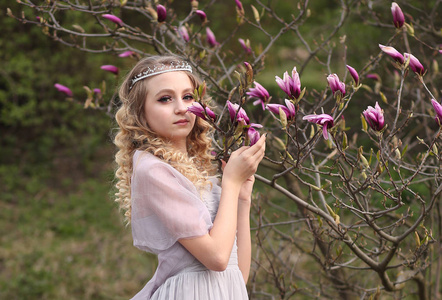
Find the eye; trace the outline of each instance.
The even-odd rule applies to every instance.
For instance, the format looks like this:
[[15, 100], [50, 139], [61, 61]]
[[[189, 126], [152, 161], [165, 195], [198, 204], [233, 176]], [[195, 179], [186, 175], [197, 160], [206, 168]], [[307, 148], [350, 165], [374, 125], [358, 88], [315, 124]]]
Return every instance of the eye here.
[[171, 101], [172, 97], [168, 96], [163, 96], [157, 101], [161, 102], [165, 102], [163, 103]]
[[184, 96], [183, 99], [187, 101], [193, 101], [194, 99], [192, 94], [188, 94]]

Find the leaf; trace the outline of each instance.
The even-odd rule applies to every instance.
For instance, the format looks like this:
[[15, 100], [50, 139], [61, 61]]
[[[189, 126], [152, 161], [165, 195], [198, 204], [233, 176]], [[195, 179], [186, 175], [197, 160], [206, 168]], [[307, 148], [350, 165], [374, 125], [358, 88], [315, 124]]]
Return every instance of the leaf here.
[[344, 150], [346, 150], [348, 147], [348, 141], [347, 136], [344, 131], [343, 135], [342, 148]]
[[385, 95], [383, 94], [385, 93], [379, 92], [380, 95], [383, 102], [387, 104], [388, 104], [388, 101]]
[[407, 30], [407, 33], [412, 37], [414, 37], [414, 26], [413, 28], [412, 24], [404, 23], [406, 24], [404, 24]]
[[106, 81], [104, 80], [102, 81], [102, 85], [101, 92], [102, 90], [102, 95], [105, 95], [106, 93]]
[[198, 88], [199, 99], [203, 98], [205, 96], [206, 92], [206, 83], [204, 80], [201, 85]]
[[200, 52], [199, 55], [200, 59], [204, 59], [206, 55], [206, 50], [204, 50]]
[[418, 248], [421, 244], [420, 238], [417, 232], [415, 230], [414, 232], [416, 245]]
[[79, 25], [75, 24], [71, 26], [73, 27], [73, 28], [82, 33], [85, 33], [85, 30]]
[[334, 218], [336, 217], [336, 214], [331, 207], [327, 204], [325, 204], [328, 211], [330, 215]]
[[84, 107], [85, 109], [89, 107], [89, 105], [90, 107], [93, 99], [93, 92], [89, 87], [85, 86], [82, 87], [86, 90], [87, 94], [87, 98], [85, 102]]
[[281, 151], [285, 151], [286, 149], [286, 147], [284, 143], [279, 137], [273, 136], [273, 140], [276, 142], [272, 144], [277, 148], [277, 149]]
[[361, 115], [361, 119], [363, 130], [366, 131], [368, 130], [368, 125], [366, 121], [364, 116], [363, 115], [362, 113]]
[[279, 115], [282, 126], [282, 129], [285, 129], [287, 125], [287, 117], [285, 113], [282, 109], [283, 108], [279, 107]]
[[401, 153], [402, 157], [405, 155], [408, 148], [408, 144], [407, 143]]
[[255, 20], [258, 24], [260, 21], [260, 16], [258, 11], [252, 4], [251, 6]]
[[416, 137], [420, 144], [425, 144], [424, 140], [422, 139], [417, 136]]
[[309, 139], [312, 139], [314, 137], [315, 133], [315, 129], [313, 125], [311, 125], [311, 128], [310, 135]]
[[305, 93], [306, 89], [306, 87], [304, 87], [300, 94], [294, 103], [295, 104], [299, 103], [299, 102], [303, 97]]
[[337, 257], [340, 257], [343, 251], [343, 249], [341, 245], [338, 245], [337, 250], [336, 248], [336, 253]]

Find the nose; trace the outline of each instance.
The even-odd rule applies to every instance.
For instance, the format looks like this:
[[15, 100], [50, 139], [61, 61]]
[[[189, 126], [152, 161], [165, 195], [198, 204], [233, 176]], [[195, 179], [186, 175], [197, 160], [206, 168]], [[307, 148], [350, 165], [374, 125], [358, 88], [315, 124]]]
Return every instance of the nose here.
[[177, 114], [183, 114], [187, 112], [187, 106], [182, 99], [180, 99], [176, 101], [175, 112]]

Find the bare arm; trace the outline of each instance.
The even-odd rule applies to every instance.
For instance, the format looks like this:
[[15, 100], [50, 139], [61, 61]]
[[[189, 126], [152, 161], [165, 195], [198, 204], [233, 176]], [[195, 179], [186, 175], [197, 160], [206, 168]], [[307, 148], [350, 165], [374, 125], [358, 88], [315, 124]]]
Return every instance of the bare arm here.
[[[209, 233], [200, 237], [189, 239], [180, 239], [179, 242], [194, 256], [209, 269], [217, 271], [223, 271], [227, 266], [239, 224], [242, 231], [244, 224], [244, 215], [246, 211], [248, 221], [248, 212], [238, 201], [243, 183], [255, 173], [259, 163], [262, 159], [264, 155], [265, 145], [265, 137], [263, 136], [253, 147], [243, 147], [232, 153], [230, 158], [224, 169], [222, 180], [222, 190], [220, 202], [217, 215], [214, 221], [213, 226]], [[244, 234], [237, 232], [241, 236]], [[250, 232], [248, 234], [250, 241]], [[248, 264], [250, 265], [250, 258]]]
[[248, 278], [250, 270], [251, 260], [251, 247], [250, 224], [250, 203], [251, 195], [246, 201], [239, 198], [238, 209], [237, 234], [238, 258], [238, 264], [243, 276], [245, 283], [247, 283]]

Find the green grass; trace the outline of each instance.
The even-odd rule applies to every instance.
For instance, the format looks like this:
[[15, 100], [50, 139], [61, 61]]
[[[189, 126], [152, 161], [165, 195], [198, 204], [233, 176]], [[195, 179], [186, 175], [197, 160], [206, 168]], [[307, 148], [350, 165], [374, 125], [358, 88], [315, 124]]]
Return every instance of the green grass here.
[[155, 260], [152, 255], [145, 254], [132, 246], [130, 227], [124, 226], [121, 215], [109, 194], [111, 187], [111, 171], [107, 171], [94, 178], [89, 178], [69, 192], [47, 189], [40, 181], [41, 191], [35, 194], [24, 191], [16, 191], [13, 197], [9, 194], [9, 201], [0, 200], [0, 287], [0, 299], [128, 299], [141, 289], [155, 271]]

